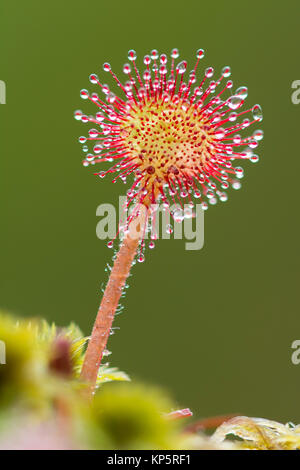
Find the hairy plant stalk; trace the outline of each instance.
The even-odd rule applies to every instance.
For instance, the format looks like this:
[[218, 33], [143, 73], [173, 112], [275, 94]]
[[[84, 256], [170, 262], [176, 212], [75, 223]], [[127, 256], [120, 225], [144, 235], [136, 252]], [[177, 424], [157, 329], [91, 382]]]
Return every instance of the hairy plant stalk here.
[[114, 263], [97, 315], [85, 356], [81, 374], [81, 379], [90, 384], [89, 393], [93, 394], [96, 384], [98, 372], [110, 333], [115, 314], [126, 280], [129, 275], [131, 267], [139, 245], [139, 241], [143, 232], [143, 222], [145, 219], [140, 214], [137, 228], [135, 220], [135, 233], [133, 237], [132, 230], [127, 234], [122, 243]]

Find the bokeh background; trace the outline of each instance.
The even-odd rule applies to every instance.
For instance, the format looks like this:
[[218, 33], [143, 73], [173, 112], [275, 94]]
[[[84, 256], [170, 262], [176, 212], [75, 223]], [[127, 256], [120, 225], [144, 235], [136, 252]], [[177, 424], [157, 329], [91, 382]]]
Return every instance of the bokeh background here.
[[300, 422], [300, 367], [291, 363], [291, 342], [300, 337], [299, 296], [299, 127], [300, 107], [291, 103], [291, 82], [300, 78], [299, 53], [299, 0], [276, 2], [270, 0], [234, 1], [167, 0], [89, 1], [20, 1], [1, 1], [1, 76], [7, 86], [7, 104], [0, 106], [1, 130], [1, 282], [0, 303], [2, 307], [26, 316], [43, 316], [62, 325], [75, 320], [86, 334], [90, 332], [100, 299], [100, 284], [108, 278], [104, 270], [112, 255], [105, 242], [96, 239], [96, 207], [103, 202], [117, 203], [118, 194], [124, 194], [124, 187], [92, 176], [93, 169], [84, 169], [78, 136], [86, 133], [87, 127], [73, 119], [74, 109], [88, 109], [78, 95], [81, 88], [92, 88], [87, 76], [93, 72], [103, 76], [102, 63], [108, 60], [119, 73], [131, 47], [136, 49], [140, 57], [155, 47], [162, 53], [178, 46], [182, 57], [192, 62], [199, 47], [207, 51], [201, 67], [231, 65], [235, 86], [248, 85], [250, 105], [259, 103], [263, 106], [265, 139], [258, 152], [261, 158], [257, 165], [245, 164], [246, 175], [240, 192], [231, 191], [229, 202], [210, 208], [205, 217], [205, 247], [200, 251], [184, 251], [184, 241], [164, 240], [157, 243], [155, 250], [148, 252], [146, 262], [135, 267], [123, 305], [125, 309], [113, 325], [121, 328], [110, 340], [111, 362], [139, 380], [160, 385], [169, 390], [179, 405], [192, 407], [196, 417], [235, 412], [285, 421]]

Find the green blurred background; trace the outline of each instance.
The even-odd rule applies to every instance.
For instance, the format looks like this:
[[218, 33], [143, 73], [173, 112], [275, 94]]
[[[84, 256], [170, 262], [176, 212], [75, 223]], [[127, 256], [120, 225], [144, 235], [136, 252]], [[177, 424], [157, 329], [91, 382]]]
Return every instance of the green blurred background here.
[[136, 48], [139, 58], [153, 48], [166, 53], [178, 46], [182, 57], [194, 63], [195, 51], [201, 47], [207, 51], [202, 66], [212, 65], [218, 70], [225, 65], [232, 66], [234, 86], [249, 86], [249, 104], [261, 103], [264, 113], [265, 141], [259, 148], [260, 163], [244, 165], [246, 175], [240, 192], [231, 191], [229, 201], [209, 209], [205, 216], [205, 247], [200, 251], [184, 251], [184, 241], [164, 240], [157, 243], [155, 250], [147, 252], [146, 263], [135, 267], [123, 305], [126, 309], [114, 324], [121, 328], [110, 340], [111, 362], [139, 380], [159, 384], [169, 390], [179, 405], [192, 407], [197, 417], [233, 412], [282, 420], [300, 422], [300, 367], [291, 364], [291, 342], [300, 338], [299, 297], [299, 131], [300, 106], [291, 103], [291, 82], [300, 78], [298, 46], [299, 40], [299, 1], [180, 1], [81, 1], [21, 2], [2, 0], [1, 7], [0, 42], [2, 46], [0, 79], [7, 83], [7, 104], [0, 107], [1, 127], [1, 307], [28, 316], [41, 315], [62, 325], [75, 320], [86, 334], [90, 332], [100, 299], [100, 284], [107, 279], [103, 269], [113, 253], [96, 236], [96, 207], [103, 202], [116, 203], [119, 193], [124, 193], [124, 187], [92, 176], [93, 169], [83, 169], [81, 148], [77, 136], [86, 134], [88, 128], [73, 119], [74, 109], [88, 110], [88, 104], [79, 98], [79, 89], [92, 87], [87, 77], [93, 72], [103, 76], [102, 63], [108, 59], [118, 73], [127, 59], [127, 49]]

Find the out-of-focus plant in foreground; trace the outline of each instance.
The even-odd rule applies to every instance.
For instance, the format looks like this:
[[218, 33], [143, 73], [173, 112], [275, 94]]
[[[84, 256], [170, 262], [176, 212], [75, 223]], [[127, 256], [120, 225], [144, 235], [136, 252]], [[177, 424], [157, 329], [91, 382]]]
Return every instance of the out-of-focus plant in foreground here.
[[76, 325], [72, 324], [65, 328], [59, 328], [53, 324], [49, 325], [46, 321], [18, 319], [7, 313], [0, 313], [0, 338], [6, 347], [6, 363], [0, 365], [0, 449], [214, 449], [300, 449], [300, 427], [289, 424], [285, 425], [271, 421], [255, 418], [235, 417], [221, 424], [212, 436], [205, 435], [205, 429], [201, 428], [201, 433], [196, 432], [197, 426], [187, 426], [186, 417], [191, 415], [190, 410], [179, 410], [161, 390], [131, 383], [125, 373], [107, 365], [101, 366], [97, 382], [98, 386], [92, 401], [88, 400], [84, 391], [87, 386], [80, 378], [80, 374], [87, 340]]

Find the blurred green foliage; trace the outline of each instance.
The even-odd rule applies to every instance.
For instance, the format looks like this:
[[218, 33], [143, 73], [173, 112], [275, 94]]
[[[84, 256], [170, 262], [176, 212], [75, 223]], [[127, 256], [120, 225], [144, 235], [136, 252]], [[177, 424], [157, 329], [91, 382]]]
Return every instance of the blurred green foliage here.
[[[82, 335], [79, 329], [73, 324], [66, 328], [59, 328], [44, 321], [17, 319], [7, 314], [0, 314], [0, 332], [7, 349], [7, 364], [0, 364], [0, 448], [51, 448], [136, 449], [166, 449], [179, 448], [184, 438], [175, 420], [167, 416], [174, 406], [160, 391], [137, 385], [125, 385], [112, 388], [105, 386], [97, 390], [93, 400], [88, 399], [85, 390], [86, 384], [80, 381], [79, 376], [84, 355], [86, 339]], [[117, 370], [102, 366], [99, 372], [98, 386], [110, 381], [128, 381], [128, 377]]]

